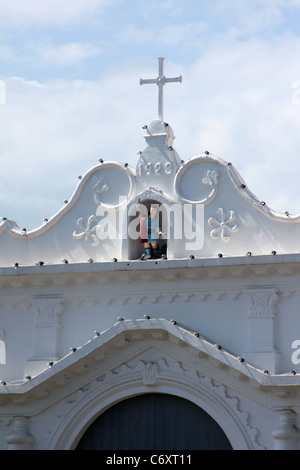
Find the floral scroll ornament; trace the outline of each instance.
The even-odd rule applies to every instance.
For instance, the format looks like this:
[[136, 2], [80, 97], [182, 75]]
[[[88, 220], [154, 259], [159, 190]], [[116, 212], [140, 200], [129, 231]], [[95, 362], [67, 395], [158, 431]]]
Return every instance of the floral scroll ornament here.
[[208, 221], [208, 227], [215, 227], [211, 230], [210, 235], [212, 239], [216, 239], [221, 236], [222, 241], [227, 242], [231, 239], [231, 233], [237, 232], [239, 228], [237, 224], [232, 224], [236, 218], [236, 213], [230, 210], [228, 216], [222, 207], [217, 210], [217, 213], [219, 216], [218, 220], [212, 217]]
[[[83, 231], [80, 233], [76, 233], [76, 231], [73, 232], [73, 237], [78, 240], [84, 237], [86, 241], [87, 240], [92, 241], [92, 246], [97, 246], [99, 242], [99, 240], [97, 236], [93, 233], [97, 230], [97, 220], [96, 216], [92, 215], [88, 218], [88, 220], [85, 228], [85, 219], [81, 218], [78, 219], [77, 223], [78, 227]], [[94, 221], [96, 224], [93, 226]]]
[[218, 184], [218, 180], [219, 174], [217, 170], [209, 170], [206, 172], [206, 176], [202, 179], [202, 183], [206, 186], [208, 187], [212, 187], [214, 192], [216, 191], [216, 187]]
[[93, 187], [92, 189], [94, 190], [94, 199], [96, 203], [96, 204], [100, 205], [102, 203], [100, 195], [108, 191], [109, 191], [110, 187], [106, 181], [105, 177], [101, 177]]

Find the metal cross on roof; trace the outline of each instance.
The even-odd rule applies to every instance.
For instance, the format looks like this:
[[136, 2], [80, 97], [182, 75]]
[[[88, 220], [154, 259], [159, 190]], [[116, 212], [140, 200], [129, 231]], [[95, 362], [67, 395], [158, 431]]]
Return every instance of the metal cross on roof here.
[[149, 84], [157, 84], [158, 88], [158, 117], [162, 122], [163, 120], [163, 87], [166, 83], [177, 82], [182, 82], [182, 76], [177, 77], [173, 78], [166, 78], [164, 74], [164, 60], [163, 56], [158, 58], [159, 64], [159, 75], [157, 78], [153, 79], [140, 79], [140, 85]]

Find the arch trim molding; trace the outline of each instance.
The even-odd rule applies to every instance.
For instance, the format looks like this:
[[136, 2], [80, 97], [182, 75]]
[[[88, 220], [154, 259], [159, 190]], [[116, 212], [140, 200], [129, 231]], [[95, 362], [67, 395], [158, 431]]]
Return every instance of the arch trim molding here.
[[[136, 362], [135, 367], [124, 364], [93, 381], [88, 386], [78, 390], [71, 400], [69, 398], [67, 410], [61, 418], [49, 442], [48, 450], [74, 450], [84, 433], [95, 419], [109, 408], [121, 401], [138, 395], [150, 393], [161, 393], [178, 396], [192, 402], [208, 413], [219, 425], [227, 437], [234, 450], [246, 450], [265, 449], [256, 440], [259, 431], [248, 425], [249, 414], [241, 410], [238, 398], [229, 397], [225, 386], [207, 376], [202, 375], [194, 369], [184, 369], [180, 363], [176, 362], [170, 365], [165, 359], [160, 359], [157, 364], [144, 362], [140, 360]], [[149, 378], [149, 363], [152, 371]]]

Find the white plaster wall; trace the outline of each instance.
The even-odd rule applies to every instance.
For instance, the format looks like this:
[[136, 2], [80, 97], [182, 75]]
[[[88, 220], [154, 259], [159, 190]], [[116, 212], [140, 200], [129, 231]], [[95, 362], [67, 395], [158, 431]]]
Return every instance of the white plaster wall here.
[[[120, 317], [131, 320], [142, 318], [146, 315], [150, 317], [172, 319], [208, 338], [238, 356], [244, 356], [252, 342], [255, 346], [255, 335], [263, 342], [266, 337], [266, 346], [270, 342], [268, 338], [273, 335], [273, 347], [280, 352], [276, 356], [276, 373], [288, 373], [293, 370], [300, 373], [300, 365], [292, 363], [292, 342], [299, 339], [298, 298], [297, 276], [282, 277], [273, 275], [258, 277], [252, 272], [242, 276], [233, 275], [235, 266], [221, 267], [222, 260], [216, 260], [216, 266], [211, 268], [210, 274], [185, 266], [193, 266], [191, 259], [180, 268], [180, 264], [173, 267], [166, 261], [151, 262], [151, 270], [149, 264], [133, 263], [113, 263], [113, 270], [107, 269], [98, 271], [95, 264], [93, 274], [83, 273], [77, 267], [78, 274], [72, 273], [75, 267], [67, 266], [63, 271], [62, 278], [57, 277], [49, 278], [47, 285], [38, 287], [22, 285], [24, 287], [6, 289], [1, 295], [1, 322], [0, 327], [4, 332], [4, 339], [6, 347], [6, 364], [0, 364], [1, 379], [8, 381], [21, 379], [28, 373], [37, 372], [39, 367], [44, 368], [44, 363], [26, 363], [34, 356], [43, 358], [43, 353], [35, 350], [39, 343], [35, 339], [38, 333], [42, 339], [44, 332], [48, 331], [50, 343], [55, 328], [57, 333], [57, 343], [53, 346], [59, 358], [65, 356], [72, 347], [79, 347], [90, 339], [96, 330], [103, 331], [111, 327]], [[253, 314], [249, 313], [248, 292], [262, 291], [264, 296], [264, 289], [268, 292], [276, 291], [276, 300], [273, 313], [260, 313], [253, 321]], [[37, 326], [34, 307], [45, 302], [61, 303], [61, 311], [57, 315], [57, 325]], [[251, 359], [250, 363], [263, 370], [268, 368], [268, 361], [262, 349], [257, 357]], [[42, 282], [42, 277], [34, 276], [34, 283]], [[45, 361], [54, 360], [46, 356]], [[67, 280], [68, 269], [71, 277]], [[17, 277], [12, 280], [22, 282]]]

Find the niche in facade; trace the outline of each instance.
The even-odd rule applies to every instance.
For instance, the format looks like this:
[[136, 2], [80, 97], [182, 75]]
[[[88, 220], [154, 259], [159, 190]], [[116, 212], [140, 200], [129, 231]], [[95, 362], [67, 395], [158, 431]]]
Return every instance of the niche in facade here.
[[158, 201], [153, 199], [146, 199], [142, 200], [139, 200], [138, 203], [131, 207], [128, 218], [128, 259], [158, 259], [167, 257], [168, 220], [166, 207]]

